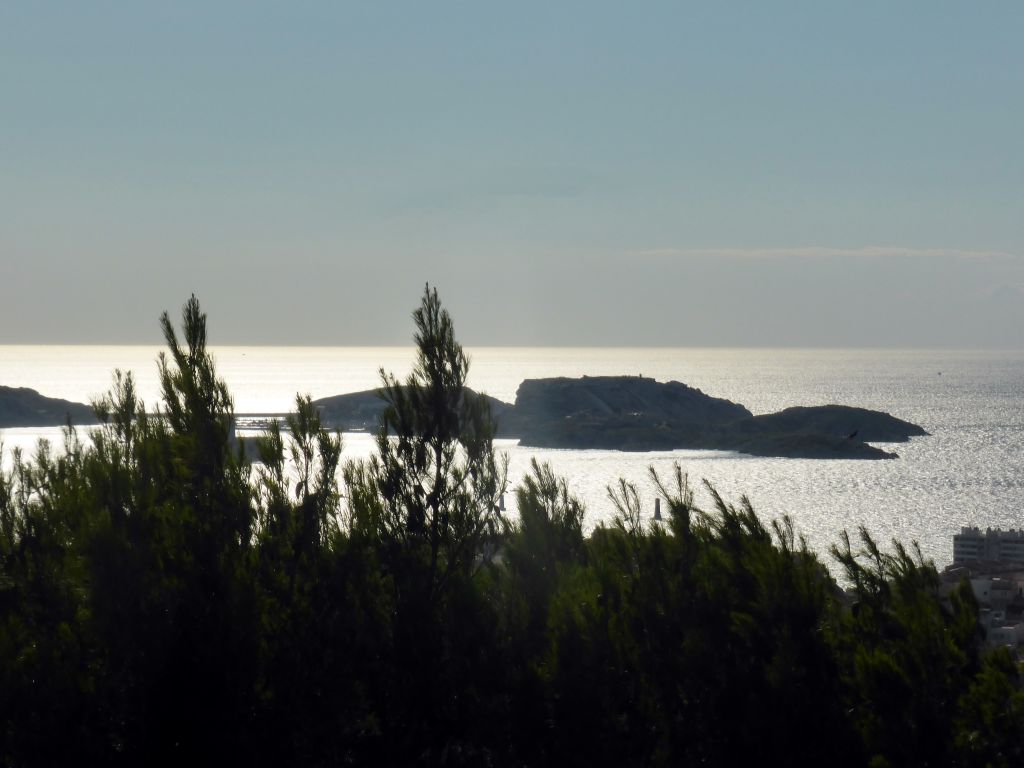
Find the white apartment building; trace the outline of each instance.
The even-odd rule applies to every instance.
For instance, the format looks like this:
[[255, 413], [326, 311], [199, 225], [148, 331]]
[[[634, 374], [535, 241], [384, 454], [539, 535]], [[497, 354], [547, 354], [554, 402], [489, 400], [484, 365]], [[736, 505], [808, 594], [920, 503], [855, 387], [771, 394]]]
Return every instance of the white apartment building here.
[[1007, 531], [989, 528], [984, 531], [977, 527], [963, 527], [960, 533], [954, 535], [954, 550], [953, 557], [954, 563], [963, 563], [983, 561], [990, 561], [1024, 565], [1024, 530], [1011, 529]]

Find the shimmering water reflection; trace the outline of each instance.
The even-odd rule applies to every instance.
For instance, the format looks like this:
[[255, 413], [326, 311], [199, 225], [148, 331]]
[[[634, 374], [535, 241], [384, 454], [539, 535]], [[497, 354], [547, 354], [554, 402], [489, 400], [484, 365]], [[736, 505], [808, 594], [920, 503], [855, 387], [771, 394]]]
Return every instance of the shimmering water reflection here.
[[[952, 535], [961, 525], [1024, 526], [1024, 352], [903, 350], [565, 349], [472, 349], [471, 386], [510, 402], [523, 378], [638, 373], [663, 380], [678, 380], [742, 403], [758, 414], [794, 405], [837, 403], [880, 409], [924, 426], [933, 435], [889, 447], [901, 455], [896, 461], [821, 461], [758, 458], [712, 451], [634, 453], [529, 449], [501, 440], [498, 447], [508, 452], [513, 485], [527, 472], [531, 456], [550, 462], [587, 504], [590, 527], [612, 515], [605, 488], [621, 476], [638, 485], [650, 513], [655, 492], [646, 471], [651, 464], [667, 478], [678, 460], [697, 486], [706, 477], [730, 500], [745, 492], [765, 519], [789, 513], [812, 546], [823, 553], [842, 529], [864, 524], [880, 539], [918, 540], [926, 554], [942, 565], [950, 560]], [[224, 347], [215, 349], [219, 369], [233, 391], [237, 412], [275, 413], [290, 409], [296, 390], [318, 397], [376, 387], [379, 367], [405, 375], [414, 357], [411, 348], [302, 348]], [[32, 387], [48, 395], [86, 401], [105, 391], [115, 367], [134, 370], [147, 403], [158, 401], [154, 347], [0, 347], [0, 384]], [[59, 430], [6, 430], [1, 437], [8, 449], [16, 444], [30, 450], [40, 435], [59, 438]], [[364, 434], [345, 435], [345, 457], [366, 456], [372, 449], [372, 438]]]

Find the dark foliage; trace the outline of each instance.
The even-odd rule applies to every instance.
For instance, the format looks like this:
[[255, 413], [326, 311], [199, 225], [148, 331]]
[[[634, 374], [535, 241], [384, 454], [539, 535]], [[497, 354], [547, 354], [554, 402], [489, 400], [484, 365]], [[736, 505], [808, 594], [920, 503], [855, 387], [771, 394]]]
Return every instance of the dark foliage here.
[[111, 392], [94, 406], [103, 425], [84, 444], [69, 427], [61, 452], [42, 445], [30, 461], [19, 455], [0, 477], [0, 765], [557, 765], [1018, 765], [1024, 757], [1024, 701], [1017, 663], [1007, 652], [982, 654], [977, 605], [967, 584], [943, 601], [934, 567], [897, 543], [887, 554], [862, 530], [857, 546], [845, 535], [832, 553], [851, 589], [845, 594], [786, 520], [765, 526], [745, 498], [730, 504], [708, 485], [712, 508], [698, 508], [681, 469], [667, 483], [654, 476], [669, 507], [665, 522], [654, 522], [642, 509], [636, 488], [621, 481], [608, 491], [618, 513], [612, 524], [583, 533], [584, 508], [548, 466], [536, 464], [516, 492], [518, 517], [505, 520], [495, 506], [506, 488], [504, 460], [494, 452], [488, 403], [464, 389], [469, 364], [435, 292], [428, 288], [415, 315], [418, 362], [406, 383], [384, 375], [385, 405], [374, 458], [339, 468], [341, 441], [325, 429], [309, 397], [297, 397], [295, 413], [259, 440], [260, 463], [250, 464], [232, 434], [233, 404], [206, 348], [206, 320], [194, 298], [184, 308], [181, 338], [165, 314], [161, 321], [169, 350], [159, 360], [163, 405], [149, 417], [130, 376], [117, 374]]

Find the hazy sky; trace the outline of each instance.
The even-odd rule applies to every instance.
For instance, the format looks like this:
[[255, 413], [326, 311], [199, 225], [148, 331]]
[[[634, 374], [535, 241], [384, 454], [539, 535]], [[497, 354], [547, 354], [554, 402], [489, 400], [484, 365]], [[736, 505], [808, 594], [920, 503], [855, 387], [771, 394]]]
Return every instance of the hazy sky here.
[[208, 310], [214, 343], [409, 344], [413, 310], [427, 281], [436, 284], [466, 344], [929, 346], [1024, 347], [1024, 2], [1008, 2], [534, 2], [57, 2], [0, 0], [0, 343], [157, 342], [160, 310], [176, 311], [193, 290]]

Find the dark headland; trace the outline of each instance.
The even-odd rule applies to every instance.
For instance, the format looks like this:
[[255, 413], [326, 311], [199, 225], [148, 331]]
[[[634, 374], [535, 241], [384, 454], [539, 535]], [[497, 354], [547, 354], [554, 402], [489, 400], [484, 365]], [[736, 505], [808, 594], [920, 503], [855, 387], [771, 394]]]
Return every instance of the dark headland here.
[[[728, 400], [713, 397], [679, 382], [662, 383], [649, 378], [626, 376], [581, 377], [575, 378], [526, 379], [519, 387], [514, 405], [488, 397], [500, 437], [519, 438], [521, 445], [532, 447], [642, 451], [685, 449], [717, 449], [771, 457], [863, 459], [893, 458], [897, 455], [873, 446], [868, 442], [903, 442], [928, 433], [919, 426], [878, 411], [839, 405], [788, 408], [777, 413], [754, 416], [746, 407]], [[375, 430], [383, 405], [377, 389], [315, 400], [323, 419], [333, 428], [348, 430]]]
[[60, 426], [70, 421], [79, 425], [99, 423], [91, 406], [62, 399], [47, 397], [30, 388], [16, 388], [0, 385], [0, 428], [37, 427]]

